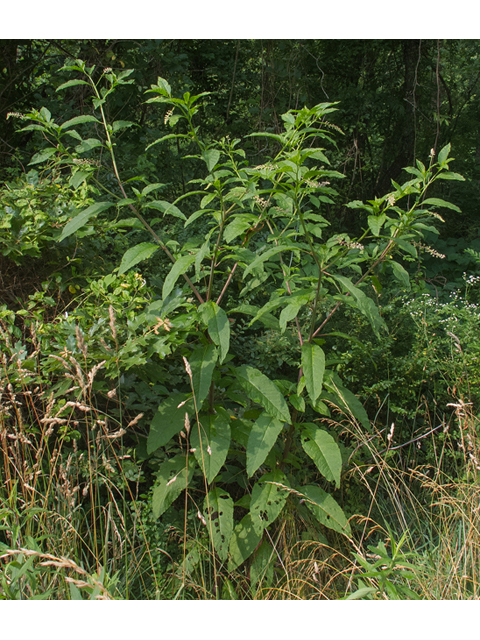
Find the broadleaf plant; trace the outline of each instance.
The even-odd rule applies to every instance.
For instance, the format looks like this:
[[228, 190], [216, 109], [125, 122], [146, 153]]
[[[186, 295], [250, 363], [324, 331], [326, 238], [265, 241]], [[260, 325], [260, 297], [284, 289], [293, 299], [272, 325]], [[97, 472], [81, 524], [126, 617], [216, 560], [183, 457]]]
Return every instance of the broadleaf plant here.
[[[70, 167], [74, 186], [94, 179], [95, 161], [81, 162], [82, 155], [108, 151], [119, 191], [79, 212], [64, 226], [59, 242], [78, 232], [95, 216], [128, 207], [135, 217], [122, 221], [107, 219], [104, 224], [114, 230], [122, 225], [143, 228], [152, 238], [128, 248], [119, 266], [120, 274], [152, 257], [159, 246], [172, 264], [163, 278], [162, 299], [153, 302], [137, 322], [156, 320], [168, 329], [169, 361], [185, 362], [184, 382], [174, 382], [160, 398], [147, 441], [147, 456], [162, 455], [152, 499], [153, 516], [160, 517], [186, 488], [191, 498], [195, 489], [203, 495], [203, 517], [218, 559], [232, 570], [245, 562], [262, 543], [265, 530], [275, 525], [288, 505], [299, 508], [303, 502], [322, 526], [348, 536], [352, 535], [347, 517], [332, 494], [342, 479], [342, 456], [328, 406], [337, 405], [368, 431], [368, 418], [358, 398], [346, 388], [329, 363], [330, 354], [325, 351], [325, 325], [345, 304], [367, 318], [378, 340], [388, 331], [371, 291], [380, 287], [379, 274], [389, 269], [404, 288], [409, 286], [409, 274], [397, 259], [417, 255], [416, 245], [439, 218], [437, 208], [458, 208], [438, 198], [426, 198], [426, 192], [437, 179], [462, 180], [460, 175], [449, 172], [449, 144], [440, 151], [437, 164], [432, 153], [428, 167], [421, 163], [406, 169], [413, 178], [378, 199], [346, 204], [361, 218], [364, 231], [356, 238], [330, 231], [326, 208], [338, 195], [331, 183], [345, 176], [329, 167], [327, 146], [333, 143], [332, 135], [340, 130], [326, 119], [338, 108], [333, 102], [292, 110], [282, 116], [284, 132], [257, 132], [251, 138], [262, 137], [273, 151], [265, 163], [252, 167], [239, 139], [203, 140], [198, 119], [206, 93], [174, 97], [169, 83], [161, 78], [149, 89], [147, 103], [160, 108], [168, 131], [146, 148], [180, 142], [198, 167], [184, 194], [172, 202], [153, 198], [161, 183], [148, 184], [141, 192], [122, 180], [116, 160], [116, 135], [132, 122], [107, 122], [105, 106], [111, 93], [127, 81], [132, 72], [106, 70], [94, 81], [94, 70], [78, 59], [62, 69], [82, 76], [61, 85], [59, 91], [81, 83], [92, 90], [92, 112], [57, 125], [46, 108], [23, 116], [33, 123], [24, 129], [42, 130], [50, 145], [31, 160], [53, 168]], [[257, 326], [289, 336], [297, 356], [288, 373], [273, 379], [260, 363], [244, 362], [235, 346], [235, 323], [243, 320], [247, 329]], [[166, 221], [182, 224], [192, 238], [202, 232], [205, 239], [170, 242], [160, 230]], [[104, 129], [100, 138], [81, 137], [80, 127], [93, 131]], [[298, 475], [299, 460], [311, 473]], [[242, 510], [234, 521], [234, 501]], [[65, 143], [66, 135], [76, 143], [74, 149]], [[151, 220], [150, 210], [161, 217]]]

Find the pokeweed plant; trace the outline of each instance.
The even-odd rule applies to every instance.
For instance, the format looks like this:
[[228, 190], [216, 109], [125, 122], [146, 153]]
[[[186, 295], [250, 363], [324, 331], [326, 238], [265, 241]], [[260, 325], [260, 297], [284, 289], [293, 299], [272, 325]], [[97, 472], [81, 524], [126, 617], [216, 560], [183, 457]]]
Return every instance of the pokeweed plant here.
[[[341, 449], [329, 424], [329, 404], [337, 405], [369, 430], [369, 420], [359, 400], [345, 386], [330, 366], [324, 351], [326, 323], [344, 305], [349, 305], [366, 317], [379, 340], [387, 328], [373, 299], [366, 294], [367, 286], [380, 290], [379, 274], [389, 271], [404, 287], [409, 288], [409, 274], [394, 255], [418, 256], [415, 244], [425, 231], [433, 231], [438, 207], [459, 208], [438, 198], [426, 198], [427, 189], [438, 179], [462, 180], [461, 175], [449, 172], [450, 144], [441, 150], [435, 163], [433, 151], [429, 163], [406, 168], [413, 178], [402, 185], [393, 182], [393, 192], [368, 202], [351, 202], [346, 206], [367, 214], [365, 229], [359, 238], [328, 232], [329, 223], [321, 211], [325, 204], [333, 204], [336, 193], [330, 182], [344, 176], [330, 168], [323, 144], [333, 143], [332, 134], [340, 129], [325, 119], [336, 107], [331, 102], [284, 113], [282, 133], [254, 133], [267, 139], [278, 151], [263, 165], [250, 167], [240, 140], [203, 141], [196, 117], [205, 94], [173, 97], [169, 83], [161, 77], [151, 88], [149, 102], [168, 107], [164, 120], [172, 130], [151, 145], [185, 140], [197, 150], [191, 156], [203, 169], [203, 177], [191, 179], [191, 190], [173, 202], [152, 199], [152, 194], [164, 186], [156, 182], [140, 191], [121, 181], [115, 155], [115, 134], [132, 123], [106, 121], [104, 106], [109, 94], [128, 79], [131, 69], [117, 75], [109, 68], [94, 82], [94, 70], [79, 60], [63, 68], [83, 75], [65, 83], [58, 90], [85, 83], [93, 89], [93, 115], [81, 115], [57, 126], [43, 110], [27, 117], [38, 121], [33, 126], [57, 137], [56, 145], [41, 152], [43, 159], [70, 164], [75, 185], [92, 177], [92, 166], [79, 160], [81, 154], [96, 148], [108, 150], [121, 194], [116, 201], [97, 202], [75, 216], [63, 228], [60, 241], [84, 228], [92, 218], [114, 206], [130, 208], [136, 217], [115, 223], [144, 227], [153, 239], [128, 248], [118, 269], [121, 275], [162, 248], [173, 264], [163, 282], [162, 298], [150, 304], [137, 320], [155, 324], [175, 339], [175, 354], [183, 357], [187, 387], [175, 388], [161, 401], [151, 423], [147, 444], [148, 455], [167, 448], [152, 491], [152, 512], [158, 519], [187, 488], [198, 473], [203, 477], [205, 497], [197, 515], [206, 526], [218, 558], [234, 571], [259, 547], [265, 529], [281, 515], [288, 501], [305, 504], [322, 525], [350, 537], [352, 531], [343, 511], [326, 487], [340, 487], [342, 467]], [[298, 362], [290, 380], [269, 378], [257, 367], [238, 363], [232, 345], [231, 322], [240, 315], [284, 334], [288, 329], [298, 342]], [[202, 227], [205, 237], [180, 244], [162, 236], [160, 228], [170, 216], [182, 219], [187, 230]], [[323, 478], [322, 483], [301, 483], [299, 470], [305, 453]], [[104, 130], [103, 140], [83, 137], [72, 127], [87, 124]], [[196, 203], [196, 210], [187, 217], [178, 206], [187, 198]], [[229, 486], [235, 476], [244, 493], [235, 503]], [[62, 145], [66, 134], [80, 142], [73, 151]], [[234, 506], [241, 506], [248, 512], [238, 521], [234, 521]], [[153, 208], [162, 215], [147, 222], [146, 211]], [[182, 322], [174, 320], [180, 308]]]

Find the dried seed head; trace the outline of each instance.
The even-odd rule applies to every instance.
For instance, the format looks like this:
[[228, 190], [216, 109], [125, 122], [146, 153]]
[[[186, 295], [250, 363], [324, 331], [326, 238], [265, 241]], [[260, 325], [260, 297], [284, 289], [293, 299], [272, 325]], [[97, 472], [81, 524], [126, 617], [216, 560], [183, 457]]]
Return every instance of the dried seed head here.
[[192, 378], [192, 371], [189, 363], [187, 359], [183, 356], [182, 355], [186, 371], [190, 378]]

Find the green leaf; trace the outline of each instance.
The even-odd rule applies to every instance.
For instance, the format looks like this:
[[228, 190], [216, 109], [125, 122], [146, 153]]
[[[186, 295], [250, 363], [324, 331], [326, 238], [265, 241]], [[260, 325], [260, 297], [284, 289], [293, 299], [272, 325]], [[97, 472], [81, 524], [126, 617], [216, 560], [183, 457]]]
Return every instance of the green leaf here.
[[152, 513], [155, 519], [164, 513], [191, 481], [193, 476], [195, 461], [193, 456], [189, 456], [188, 461], [188, 478], [187, 475], [187, 463], [185, 454], [179, 454], [167, 460], [160, 465], [152, 495]]
[[273, 483], [282, 483], [288, 486], [285, 476], [278, 468], [276, 470], [263, 476], [253, 487], [250, 505], [250, 510], [251, 518], [255, 532], [259, 534], [275, 520], [279, 516], [282, 511], [289, 493]]
[[77, 231], [87, 223], [91, 217], [113, 206], [113, 203], [109, 202], [97, 202], [75, 216], [66, 224], [60, 236], [57, 241], [60, 242]]
[[217, 164], [219, 160], [220, 156], [220, 152], [214, 149], [211, 149], [203, 151], [202, 156], [207, 166], [209, 172], [212, 172], [214, 168]]
[[57, 88], [56, 91], [57, 92], [64, 89], [74, 86], [81, 85], [86, 85], [90, 84], [86, 81], [77, 79], [78, 80], [70, 80], [64, 83]]
[[69, 128], [78, 124], [93, 122], [97, 124], [102, 124], [99, 120], [92, 116], [88, 115], [83, 115], [81, 116], [77, 116], [65, 122], [61, 126], [62, 130]]
[[246, 457], [246, 468], [248, 476], [251, 477], [264, 461], [275, 443], [283, 427], [284, 423], [272, 416], [262, 413], [252, 426], [248, 439]]
[[243, 277], [244, 278], [251, 272], [255, 270], [257, 267], [265, 262], [275, 255], [283, 251], [291, 251], [298, 250], [298, 246], [291, 244], [280, 245], [272, 247], [256, 257], [247, 267], [244, 272]]
[[379, 313], [379, 311], [373, 300], [367, 296], [362, 290], [357, 287], [346, 277], [337, 275], [332, 275], [333, 278], [342, 284], [343, 288], [350, 293], [355, 302], [354, 306], [368, 319], [377, 337], [379, 336], [380, 329], [385, 329], [385, 322]]
[[307, 342], [302, 345], [302, 353], [301, 360], [307, 391], [312, 402], [314, 405], [321, 392], [325, 368], [325, 355], [322, 349], [316, 344]]
[[97, 139], [91, 138], [88, 139], [84, 140], [83, 139], [82, 143], [76, 146], [75, 149], [78, 153], [83, 153], [91, 150], [95, 148], [103, 146], [101, 141]]
[[232, 536], [234, 523], [233, 516], [234, 508], [233, 501], [229, 494], [224, 490], [217, 487], [213, 487], [205, 498], [203, 510], [207, 523], [207, 528], [214, 547], [219, 557], [222, 562], [226, 560], [228, 555], [229, 544]]
[[169, 440], [183, 429], [185, 425], [185, 415], [186, 413], [191, 415], [194, 411], [194, 406], [193, 399], [185, 394], [181, 393], [176, 393], [163, 401], [159, 406], [150, 425], [150, 429], [147, 441], [147, 453], [150, 454], [169, 442]]
[[208, 333], [214, 344], [220, 347], [220, 364], [223, 362], [229, 351], [230, 339], [230, 323], [227, 315], [224, 310], [213, 301], [208, 301], [200, 306], [198, 310], [203, 322], [207, 325]]
[[332, 394], [332, 398], [330, 398], [334, 403], [337, 402], [340, 407], [345, 410], [358, 420], [367, 431], [371, 432], [370, 422], [367, 414], [362, 404], [356, 396], [349, 390], [344, 387], [338, 380], [338, 376], [334, 376], [333, 381], [325, 382], [325, 386]]
[[313, 424], [305, 424], [302, 430], [302, 447], [307, 454], [313, 461], [321, 474], [330, 482], [334, 482], [339, 489], [342, 463], [342, 459], [340, 449], [338, 445], [330, 434], [323, 430], [318, 428]]
[[253, 556], [250, 568], [250, 583], [253, 597], [258, 589], [262, 584], [267, 587], [271, 586], [273, 579], [273, 575], [276, 556], [275, 550], [267, 540], [264, 540]]
[[116, 133], [122, 129], [128, 128], [134, 126], [139, 126], [134, 123], [135, 122], [125, 121], [120, 121], [122, 120], [113, 122], [112, 126], [112, 130], [115, 134]]
[[200, 415], [200, 422], [192, 427], [190, 441], [191, 448], [194, 449], [194, 455], [208, 483], [213, 481], [224, 464], [228, 453], [231, 439], [231, 433], [228, 414], [219, 414], [215, 415]]
[[[239, 214], [234, 216], [232, 220], [225, 228], [223, 236], [225, 240], [225, 242], [230, 243], [237, 237], [242, 234], [251, 227], [255, 223], [257, 219], [255, 215], [249, 214]], [[206, 206], [202, 202], [202, 206]]]
[[48, 147], [34, 155], [28, 165], [33, 165], [45, 161], [57, 152], [57, 149], [54, 147]]
[[403, 287], [409, 291], [411, 287], [410, 282], [410, 278], [408, 273], [403, 266], [398, 263], [394, 261], [390, 261], [388, 264], [392, 267], [395, 278], [401, 283]]
[[165, 300], [173, 289], [178, 278], [186, 272], [190, 266], [195, 260], [195, 255], [184, 255], [177, 260], [174, 264], [172, 268], [169, 273], [165, 279], [162, 291], [162, 296]]
[[350, 526], [341, 507], [337, 503], [332, 496], [319, 487], [314, 485], [308, 485], [301, 488], [305, 498], [307, 506], [321, 524], [337, 532], [350, 536], [351, 532]]
[[305, 304], [309, 297], [301, 297], [304, 299], [298, 299], [292, 302], [283, 308], [279, 318], [279, 323], [282, 334], [285, 331], [287, 323], [295, 318], [300, 310]]
[[465, 178], [460, 174], [453, 172], [442, 172], [436, 177], [439, 179], [450, 180], [465, 181]]
[[170, 214], [183, 220], [187, 220], [185, 216], [175, 205], [165, 201], [157, 200], [145, 202], [144, 207], [154, 209], [164, 212], [164, 215]]
[[441, 166], [445, 164], [448, 158], [449, 154], [451, 150], [451, 145], [449, 142], [447, 145], [442, 148], [438, 155], [438, 164]]
[[386, 220], [386, 214], [383, 214], [379, 216], [368, 216], [368, 225], [374, 236], [379, 236], [381, 228]]
[[237, 379], [249, 398], [253, 401], [261, 405], [269, 415], [285, 422], [290, 423], [291, 419], [287, 404], [283, 396], [274, 383], [257, 369], [246, 365], [243, 365], [237, 369]]
[[189, 359], [192, 371], [193, 387], [197, 409], [200, 410], [202, 404], [209, 392], [213, 373], [217, 359], [217, 350], [214, 344], [200, 345], [194, 350]]
[[121, 275], [140, 262], [147, 259], [159, 248], [158, 244], [144, 242], [134, 246], [127, 250], [123, 256], [118, 274]]
[[254, 528], [250, 513], [239, 522], [235, 528], [230, 542], [229, 549], [230, 557], [228, 565], [228, 571], [232, 571], [244, 562], [255, 550], [261, 540], [262, 534], [257, 533]]
[[442, 199], [438, 198], [429, 198], [424, 200], [421, 204], [424, 205], [434, 205], [438, 207], [442, 207], [451, 209], [457, 212], [461, 213], [461, 209], [457, 206]]

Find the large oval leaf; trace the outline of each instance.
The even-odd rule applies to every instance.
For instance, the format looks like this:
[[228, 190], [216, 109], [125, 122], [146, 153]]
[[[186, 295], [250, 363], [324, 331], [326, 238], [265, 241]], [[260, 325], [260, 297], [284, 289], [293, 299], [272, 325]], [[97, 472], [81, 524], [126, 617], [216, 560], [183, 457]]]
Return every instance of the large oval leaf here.
[[221, 414], [215, 415], [200, 415], [200, 422], [193, 426], [191, 431], [190, 444], [196, 459], [203, 472], [208, 483], [211, 483], [217, 475], [226, 460], [230, 444], [231, 436], [230, 426], [228, 416]]
[[274, 483], [282, 483], [288, 485], [284, 474], [278, 468], [274, 472], [264, 475], [253, 487], [250, 505], [250, 512], [253, 525], [255, 532], [259, 534], [277, 518], [282, 511], [289, 493]]
[[253, 401], [261, 405], [270, 416], [275, 417], [284, 422], [290, 423], [291, 419], [287, 404], [284, 397], [274, 383], [257, 369], [249, 366], [243, 365], [237, 369], [237, 378], [239, 382], [249, 398]]
[[247, 473], [249, 477], [258, 469], [265, 459], [275, 443], [284, 423], [276, 418], [264, 413], [262, 413], [253, 425], [249, 435], [247, 446]]
[[203, 402], [208, 395], [212, 380], [213, 373], [217, 359], [217, 350], [214, 344], [199, 345], [194, 351], [189, 360], [192, 372], [193, 387], [197, 409], [199, 412]]
[[339, 488], [342, 463], [342, 459], [340, 449], [332, 436], [325, 431], [316, 427], [313, 423], [304, 426], [302, 436], [302, 444], [303, 448], [307, 454], [313, 461], [322, 475], [328, 480], [336, 483], [337, 488]]
[[167, 460], [160, 465], [154, 487], [152, 497], [152, 514], [156, 519], [170, 507], [173, 502], [188, 485], [192, 478], [195, 465], [194, 456], [190, 456], [188, 460], [188, 478], [187, 475], [187, 461], [185, 454], [179, 454]]
[[255, 550], [261, 540], [262, 534], [257, 533], [254, 528], [250, 513], [249, 513], [236, 525], [230, 542], [229, 549], [230, 557], [228, 565], [228, 571], [232, 571], [244, 562]]
[[321, 392], [325, 369], [325, 356], [323, 350], [317, 345], [313, 343], [304, 343], [302, 346], [302, 365], [306, 388], [312, 403], [315, 404]]
[[147, 453], [152, 453], [162, 446], [168, 443], [169, 440], [183, 429], [185, 424], [185, 413], [190, 414], [194, 411], [193, 399], [185, 394], [181, 393], [176, 393], [162, 402], [159, 406], [150, 426], [150, 430], [147, 441]]
[[220, 347], [220, 363], [222, 363], [229, 351], [230, 339], [230, 324], [227, 315], [224, 310], [213, 301], [208, 301], [200, 306], [198, 310], [203, 320], [207, 326], [209, 335], [213, 342]]
[[118, 274], [121, 275], [140, 262], [147, 259], [159, 248], [158, 244], [144, 242], [136, 245], [127, 250], [123, 256]]
[[320, 523], [331, 529], [349, 536], [351, 535], [351, 531], [350, 526], [341, 507], [337, 503], [332, 496], [319, 487], [314, 485], [308, 485], [302, 488], [307, 506], [312, 512]]
[[233, 531], [234, 520], [233, 519], [233, 512], [234, 508], [233, 501], [229, 494], [224, 490], [214, 487], [207, 495], [204, 501], [204, 513], [207, 523], [207, 527], [214, 547], [221, 561], [227, 560], [229, 546]]
[[186, 255], [181, 257], [175, 262], [166, 278], [165, 279], [162, 292], [162, 295], [164, 299], [169, 295], [175, 285], [177, 279], [187, 271], [189, 267], [195, 260], [195, 255]]
[[67, 223], [63, 229], [62, 233], [58, 239], [58, 242], [60, 242], [74, 233], [87, 223], [90, 218], [114, 205], [110, 202], [97, 202], [75, 216]]

